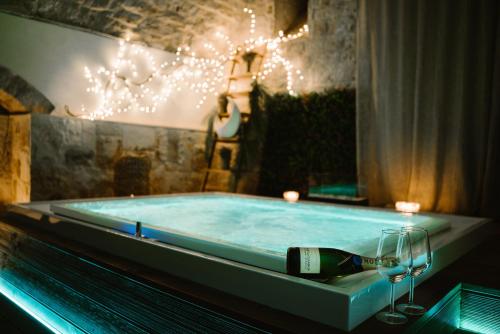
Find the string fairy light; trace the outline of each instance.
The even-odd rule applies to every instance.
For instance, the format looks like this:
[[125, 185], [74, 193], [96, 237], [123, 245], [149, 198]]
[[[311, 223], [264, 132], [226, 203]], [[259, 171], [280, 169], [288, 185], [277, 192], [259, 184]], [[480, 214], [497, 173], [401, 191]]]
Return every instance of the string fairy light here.
[[250, 16], [249, 37], [242, 44], [237, 45], [227, 36], [219, 31], [215, 33], [216, 40], [222, 41], [224, 46], [221, 51], [208, 41], [203, 44], [204, 50], [209, 53], [212, 57], [200, 57], [188, 46], [178, 47], [173, 60], [158, 64], [155, 58], [148, 49], [139, 45], [130, 43], [129, 38], [119, 41], [119, 49], [110, 69], [101, 66], [94, 74], [88, 67], [84, 67], [84, 74], [89, 84], [87, 92], [95, 95], [98, 101], [96, 109], [89, 112], [83, 104], [81, 110], [90, 120], [107, 118], [117, 113], [133, 111], [152, 113], [157, 111], [161, 103], [165, 103], [173, 93], [188, 90], [200, 95], [195, 108], [201, 108], [206, 101], [209, 95], [219, 96], [221, 90], [226, 87], [227, 77], [225, 73], [227, 63], [246, 53], [255, 53], [258, 48], [267, 48], [267, 55], [264, 59], [261, 70], [252, 76], [252, 81], [265, 80], [280, 65], [286, 72], [286, 87], [289, 94], [296, 95], [294, 88], [294, 79], [303, 80], [302, 72], [298, 69], [283, 55], [282, 44], [302, 37], [308, 33], [308, 26], [304, 25], [297, 33], [285, 35], [281, 30], [275, 38], [255, 37], [256, 29], [256, 15], [252, 9], [244, 8], [243, 11]]

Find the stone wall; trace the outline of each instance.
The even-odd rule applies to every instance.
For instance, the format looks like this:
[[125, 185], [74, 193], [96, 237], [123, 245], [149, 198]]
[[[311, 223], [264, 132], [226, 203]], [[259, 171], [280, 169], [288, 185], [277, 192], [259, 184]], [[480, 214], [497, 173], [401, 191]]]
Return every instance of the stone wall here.
[[308, 22], [310, 30], [310, 36], [307, 47], [307, 54], [306, 65], [309, 85], [308, 90], [320, 90], [334, 86], [336, 88], [355, 88], [356, 44], [357, 0], [309, 0], [308, 15]]
[[289, 42], [286, 50], [289, 58], [294, 60], [303, 69], [305, 80], [301, 88], [306, 91], [320, 91], [330, 88], [339, 88], [355, 89], [356, 45], [357, 5], [357, 0], [309, 0], [307, 22], [309, 29], [309, 38]]
[[[98, 197], [135, 194], [139, 195], [199, 191], [206, 166], [205, 153], [205, 133], [198, 131], [133, 125], [99, 121], [94, 122], [72, 118], [65, 118], [43, 115], [32, 115], [32, 200], [60, 199]], [[140, 169], [141, 160], [149, 168], [146, 176]], [[130, 185], [129, 191], [123, 185], [124, 181]], [[130, 172], [122, 172], [124, 164]], [[146, 189], [140, 185], [147, 181]]]
[[[138, 195], [195, 192], [200, 191], [207, 166], [206, 147], [207, 133], [202, 131], [146, 126], [100, 121], [92, 121], [73, 118], [33, 114], [31, 126], [32, 139], [31, 190], [31, 201], [43, 200]], [[231, 175], [229, 171], [238, 153], [233, 145], [217, 146], [213, 166], [224, 174], [211, 174], [211, 185], [226, 191], [230, 189]], [[245, 163], [237, 185], [237, 193], [254, 193], [257, 185], [258, 170], [255, 165]]]

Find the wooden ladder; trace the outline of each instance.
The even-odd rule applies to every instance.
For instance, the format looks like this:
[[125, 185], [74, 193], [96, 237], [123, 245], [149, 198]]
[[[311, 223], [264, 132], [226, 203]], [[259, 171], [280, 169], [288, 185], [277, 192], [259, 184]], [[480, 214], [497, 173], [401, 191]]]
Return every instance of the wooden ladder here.
[[[202, 192], [209, 191], [236, 192], [241, 172], [241, 163], [244, 146], [240, 144], [244, 141], [251, 113], [249, 96], [252, 90], [252, 83], [256, 81], [262, 65], [266, 50], [264, 45], [259, 52], [252, 50], [252, 57], [248, 56], [248, 52], [240, 51], [231, 59], [230, 74], [224, 95], [232, 99], [237, 105], [241, 113], [241, 123], [235, 136], [230, 138], [219, 138], [215, 132], [209, 156], [207, 169], [205, 171], [201, 189]], [[231, 154], [237, 154], [235, 160], [230, 156], [228, 165], [221, 168], [214, 167], [215, 158], [217, 153], [220, 153], [222, 148], [227, 148], [232, 145]], [[226, 110], [219, 110], [217, 116], [221, 120], [231, 116]], [[226, 174], [226, 183], [222, 187], [219, 176]], [[215, 185], [213, 176], [216, 176], [216, 180]], [[238, 89], [242, 85], [245, 89]], [[237, 85], [242, 82], [243, 84]]]

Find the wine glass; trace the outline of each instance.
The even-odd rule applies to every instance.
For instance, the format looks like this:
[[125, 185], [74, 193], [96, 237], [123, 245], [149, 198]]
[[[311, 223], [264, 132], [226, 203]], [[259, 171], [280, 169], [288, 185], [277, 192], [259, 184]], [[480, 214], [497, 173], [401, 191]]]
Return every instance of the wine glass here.
[[391, 284], [390, 297], [390, 311], [379, 312], [376, 316], [377, 319], [388, 324], [403, 324], [407, 322], [406, 316], [394, 311], [394, 285], [402, 281], [407, 276], [412, 265], [411, 247], [408, 232], [402, 230], [388, 229], [384, 229], [379, 240], [376, 261], [378, 272], [389, 280]]
[[432, 258], [428, 234], [427, 230], [417, 227], [409, 226], [407, 227], [403, 227], [402, 230], [408, 232], [411, 246], [412, 258], [412, 265], [410, 269], [410, 280], [409, 299], [408, 303], [397, 305], [397, 310], [405, 314], [414, 316], [421, 315], [426, 312], [426, 308], [414, 303], [414, 295], [415, 277], [419, 276], [431, 266]]

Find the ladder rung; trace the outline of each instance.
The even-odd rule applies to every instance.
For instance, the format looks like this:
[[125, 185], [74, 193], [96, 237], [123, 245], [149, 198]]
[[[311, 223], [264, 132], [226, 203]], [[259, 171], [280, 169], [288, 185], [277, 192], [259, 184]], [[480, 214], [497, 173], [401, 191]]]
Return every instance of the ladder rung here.
[[231, 114], [226, 112], [220, 112], [222, 113], [218, 113], [218, 117], [221, 118], [226, 118], [230, 117]]
[[[249, 111], [241, 111], [240, 109], [240, 114], [241, 118], [246, 118], [250, 117], [251, 112]], [[224, 113], [218, 113], [218, 117], [222, 119], [223, 118], [228, 118], [232, 115], [226, 112]]]
[[233, 92], [227, 93], [227, 96], [234, 98], [238, 96], [250, 96], [248, 95], [252, 92], [250, 91], [235, 91]]
[[[231, 116], [231, 114], [226, 112], [220, 112], [219, 114], [218, 112], [218, 117], [223, 118], [227, 118]], [[240, 108], [240, 115], [243, 117], [247, 117], [249, 116], [251, 112], [250, 111], [242, 110]]]
[[249, 78], [257, 77], [257, 74], [255, 73], [246, 73], [242, 74], [236, 75], [231, 75], [229, 78], [229, 80], [248, 79]]
[[238, 136], [234, 136], [236, 137], [226, 138], [221, 138], [217, 137], [216, 141], [218, 142], [225, 143], [239, 143], [240, 141], [240, 137]]
[[228, 169], [212, 168], [208, 168], [203, 171], [208, 172], [212, 173], [211, 172], [221, 173], [224, 172], [233, 173], [236, 171], [233, 169]]

